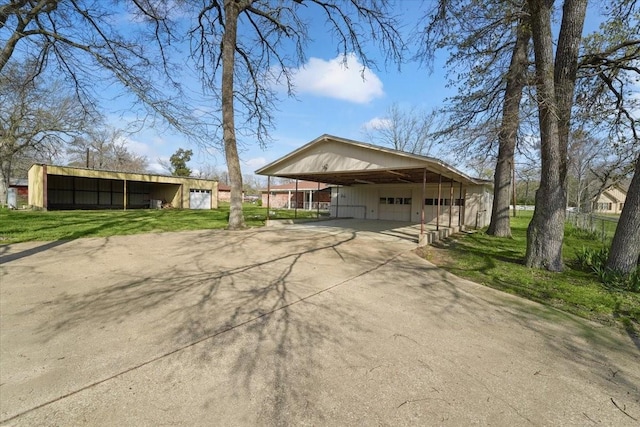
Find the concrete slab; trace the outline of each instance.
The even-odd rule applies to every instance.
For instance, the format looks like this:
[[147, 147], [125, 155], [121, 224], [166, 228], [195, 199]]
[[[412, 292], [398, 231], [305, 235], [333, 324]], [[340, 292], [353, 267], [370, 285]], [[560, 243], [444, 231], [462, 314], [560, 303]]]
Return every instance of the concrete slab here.
[[247, 230], [242, 232], [214, 231], [157, 234], [5, 246], [0, 275], [0, 425], [43, 425], [468, 425], [636, 425], [640, 415], [640, 351], [630, 338], [614, 330], [452, 276], [414, 255], [408, 239], [350, 229], [298, 227]]

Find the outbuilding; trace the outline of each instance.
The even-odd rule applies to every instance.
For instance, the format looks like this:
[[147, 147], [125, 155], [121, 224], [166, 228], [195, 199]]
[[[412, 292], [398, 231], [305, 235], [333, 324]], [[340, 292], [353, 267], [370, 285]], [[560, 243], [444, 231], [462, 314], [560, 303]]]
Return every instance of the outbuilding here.
[[168, 207], [190, 209], [216, 209], [218, 205], [218, 182], [210, 180], [193, 178], [89, 169], [41, 164], [33, 164], [28, 173], [29, 181], [28, 198], [30, 207], [42, 209], [53, 210], [88, 209], [131, 209]]
[[330, 216], [336, 218], [346, 217], [364, 219], [403, 221], [412, 223], [431, 224], [438, 228], [445, 227], [456, 230], [465, 227], [484, 227], [489, 223], [493, 198], [490, 181], [473, 178], [438, 159], [404, 152], [326, 134], [256, 171], [257, 175], [267, 175], [270, 188], [271, 177], [277, 177], [325, 183], [331, 186]]

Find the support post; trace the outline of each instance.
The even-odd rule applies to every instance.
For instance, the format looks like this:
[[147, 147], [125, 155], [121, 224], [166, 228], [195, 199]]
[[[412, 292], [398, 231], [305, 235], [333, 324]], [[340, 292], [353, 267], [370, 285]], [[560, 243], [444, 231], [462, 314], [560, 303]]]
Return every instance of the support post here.
[[421, 220], [420, 236], [421, 238], [424, 234], [425, 222], [425, 208], [426, 186], [426, 179], [427, 171], [426, 167], [423, 171], [422, 193], [421, 208]]
[[270, 208], [270, 202], [271, 190], [270, 192], [271, 186], [271, 177], [269, 174], [268, 178], [267, 187], [267, 205], [266, 222], [270, 221], [269, 220]]
[[336, 185], [336, 218], [339, 218], [338, 212], [339, 204], [339, 195], [340, 197], [339, 191], [339, 187], [340, 186]]
[[319, 219], [319, 215], [320, 197], [320, 182], [317, 183], [316, 202], [317, 203], [316, 210], [316, 219]]
[[442, 176], [443, 175], [439, 174], [438, 191], [438, 198], [436, 207], [437, 211], [436, 224], [436, 230], [439, 231], [440, 219], [440, 215], [441, 211], [440, 208], [441, 200], [442, 180]]
[[298, 180], [296, 177], [295, 184], [295, 195], [296, 201], [295, 199], [294, 215], [294, 219], [297, 219], [298, 201], [298, 195], [299, 197], [298, 188]]
[[449, 206], [449, 223], [448, 227], [451, 228], [452, 224], [452, 214], [454, 203], [454, 190], [453, 179], [451, 179], [450, 186], [450, 196], [449, 201], [450, 199]]
[[127, 181], [125, 178], [123, 181], [123, 187], [124, 185], [123, 192], [123, 210], [127, 211], [127, 200], [128, 196], [127, 191]]
[[462, 188], [462, 182], [460, 182], [459, 192], [459, 196], [458, 215], [458, 225], [460, 229], [463, 226], [461, 218], [462, 218], [463, 201]]

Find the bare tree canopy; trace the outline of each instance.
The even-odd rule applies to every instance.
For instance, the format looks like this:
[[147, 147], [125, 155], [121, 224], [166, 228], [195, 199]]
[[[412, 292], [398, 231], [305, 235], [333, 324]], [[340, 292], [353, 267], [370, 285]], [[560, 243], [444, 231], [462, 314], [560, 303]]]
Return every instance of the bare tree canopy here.
[[69, 165], [94, 169], [110, 170], [127, 172], [146, 173], [148, 165], [148, 160], [145, 156], [141, 156], [131, 152], [128, 148], [126, 140], [121, 130], [110, 128], [105, 126], [89, 130], [83, 135], [76, 137], [67, 144], [66, 153], [69, 160]]
[[392, 148], [397, 150], [421, 155], [428, 156], [433, 154], [435, 141], [434, 135], [437, 112], [433, 111], [429, 112], [415, 108], [404, 110], [395, 102], [388, 109], [384, 117], [376, 119], [365, 128], [365, 135], [368, 140], [374, 143]]
[[65, 142], [82, 131], [90, 117], [75, 97], [65, 95], [67, 89], [58, 81], [49, 81], [39, 74], [39, 66], [36, 62], [16, 63], [6, 66], [0, 76], [0, 205], [6, 204], [7, 190], [13, 169], [13, 164], [25, 156], [32, 157], [53, 156], [62, 150]]

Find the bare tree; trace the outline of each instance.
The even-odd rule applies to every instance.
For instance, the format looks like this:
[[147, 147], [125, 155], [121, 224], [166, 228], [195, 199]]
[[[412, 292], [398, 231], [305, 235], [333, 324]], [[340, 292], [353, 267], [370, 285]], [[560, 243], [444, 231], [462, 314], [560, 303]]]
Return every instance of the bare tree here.
[[[575, 184], [574, 199], [575, 206], [580, 210], [584, 210], [584, 205], [586, 200], [590, 195], [588, 190], [590, 185], [589, 175], [590, 169], [594, 166], [595, 159], [599, 152], [603, 152], [599, 141], [585, 133], [584, 131], [577, 130], [571, 133], [568, 149], [568, 173], [570, 178], [572, 178]], [[571, 187], [568, 182], [568, 201], [570, 201]]]
[[397, 150], [427, 156], [431, 155], [435, 141], [433, 134], [435, 129], [434, 122], [437, 115], [436, 111], [427, 112], [416, 108], [409, 109], [408, 111], [402, 110], [397, 103], [393, 103], [388, 109], [384, 117], [377, 120], [365, 128], [364, 132], [367, 139], [376, 144], [390, 147]]
[[107, 127], [101, 127], [89, 131], [84, 135], [75, 138], [67, 144], [66, 152], [69, 159], [69, 165], [94, 169], [102, 169], [118, 171], [143, 173], [147, 171], [148, 165], [148, 160], [145, 156], [141, 156], [129, 151], [126, 140], [121, 130]]
[[30, 62], [26, 63], [13, 63], [6, 67], [0, 75], [0, 205], [6, 204], [9, 180], [12, 176], [14, 162], [18, 161], [23, 157], [36, 158], [46, 156], [51, 157], [59, 152], [68, 138], [82, 131], [89, 116], [76, 98], [64, 95], [66, 91], [59, 81], [48, 82], [39, 73], [38, 63]]
[[[344, 2], [340, 0], [299, 0], [292, 2], [278, 2], [243, 0], [225, 0], [221, 2], [204, 2], [196, 12], [197, 26], [191, 30], [192, 49], [204, 82], [212, 92], [219, 93], [222, 103], [222, 119], [223, 141], [231, 188], [229, 229], [243, 229], [242, 196], [243, 184], [238, 153], [238, 129], [242, 137], [250, 136], [263, 145], [267, 142], [272, 121], [270, 110], [275, 99], [272, 83], [276, 80], [284, 81], [293, 94], [291, 70], [305, 61], [304, 48], [309, 39], [308, 24], [304, 18], [307, 8], [315, 10], [314, 21], [324, 18], [337, 39], [339, 51], [346, 57], [350, 53], [357, 55], [365, 66], [373, 66], [372, 62], [365, 53], [365, 42], [372, 39], [380, 44], [381, 51], [398, 60], [403, 48], [398, 30], [399, 26], [391, 14], [386, 0], [373, 0]], [[217, 87], [220, 76], [221, 90]]]
[[[22, 61], [24, 55], [32, 55], [42, 71], [49, 71], [71, 83], [78, 99], [89, 109], [95, 108], [104, 94], [99, 91], [105, 86], [96, 85], [96, 81], [109, 82], [111, 90], [132, 95], [135, 103], [144, 110], [140, 118], [142, 125], [159, 125], [150, 121], [156, 117], [164, 118], [164, 123], [199, 141], [209, 141], [210, 127], [217, 124], [208, 119], [212, 117], [196, 113], [182, 87], [180, 70], [185, 66], [180, 54], [182, 34], [178, 34], [178, 27], [172, 19], [181, 3], [162, 0], [123, 0], [112, 2], [85, 0], [6, 0], [0, 6], [0, 74], [14, 60]], [[121, 21], [123, 17], [135, 21], [135, 25], [127, 25]]]

